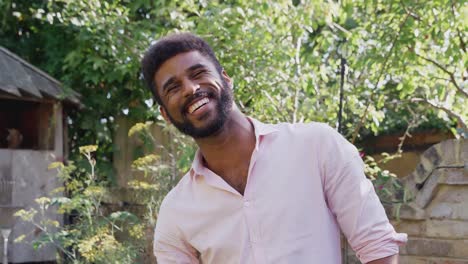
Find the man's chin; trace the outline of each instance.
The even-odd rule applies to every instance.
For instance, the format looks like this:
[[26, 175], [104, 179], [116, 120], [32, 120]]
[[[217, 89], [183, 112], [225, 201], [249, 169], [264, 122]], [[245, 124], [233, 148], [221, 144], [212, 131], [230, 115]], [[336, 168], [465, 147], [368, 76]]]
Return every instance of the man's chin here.
[[203, 122], [200, 123], [204, 123], [206, 124], [195, 125], [191, 122], [187, 122], [184, 124], [174, 124], [179, 131], [184, 134], [192, 137], [196, 139], [200, 138], [204, 138], [212, 136], [219, 132], [225, 122], [225, 120], [215, 119], [213, 120], [209, 120], [211, 121], [206, 120], [207, 123]]
[[204, 110], [203, 114], [190, 115], [192, 114], [185, 113], [183, 122], [176, 122], [171, 118], [173, 124], [180, 132], [184, 134], [192, 137], [196, 139], [209, 137], [217, 134], [222, 128], [225, 124], [232, 109], [232, 100], [228, 94], [223, 94], [220, 99], [210, 98], [211, 102], [209, 103], [216, 103], [209, 108]]

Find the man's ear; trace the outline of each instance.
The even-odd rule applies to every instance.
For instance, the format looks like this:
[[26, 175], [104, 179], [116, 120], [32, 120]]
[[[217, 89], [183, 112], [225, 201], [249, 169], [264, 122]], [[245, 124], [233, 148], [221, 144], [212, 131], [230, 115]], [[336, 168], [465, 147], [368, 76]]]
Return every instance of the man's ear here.
[[224, 69], [222, 70], [222, 74], [221, 78], [223, 78], [226, 82], [231, 90], [233, 89], [233, 81]]
[[159, 109], [161, 113], [161, 114], [167, 123], [171, 124], [172, 123], [168, 117], [168, 115], [165, 108], [162, 106], [160, 106]]

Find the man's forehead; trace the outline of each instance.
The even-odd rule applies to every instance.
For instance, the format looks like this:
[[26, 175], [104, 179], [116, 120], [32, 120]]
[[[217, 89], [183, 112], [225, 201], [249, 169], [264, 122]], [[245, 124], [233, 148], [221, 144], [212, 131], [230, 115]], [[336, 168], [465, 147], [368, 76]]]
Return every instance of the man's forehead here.
[[183, 73], [191, 67], [195, 65], [200, 64], [206, 67], [214, 67], [213, 63], [205, 56], [200, 53], [201, 52], [195, 51], [191, 51], [189, 52], [181, 53], [169, 59], [164, 62], [156, 73], [155, 78], [160, 79], [160, 77], [165, 79], [173, 77]]

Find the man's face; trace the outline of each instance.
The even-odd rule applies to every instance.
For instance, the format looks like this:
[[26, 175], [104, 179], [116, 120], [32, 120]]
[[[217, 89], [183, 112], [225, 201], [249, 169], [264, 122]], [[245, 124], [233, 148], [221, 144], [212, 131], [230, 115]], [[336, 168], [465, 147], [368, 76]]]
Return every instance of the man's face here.
[[231, 85], [231, 80], [224, 71], [220, 75], [211, 61], [197, 51], [192, 51], [177, 55], [163, 63], [154, 76], [157, 92], [161, 99], [162, 103], [160, 109], [163, 116], [167, 121], [172, 123], [179, 131], [195, 138], [202, 138], [215, 134], [224, 124], [232, 108], [233, 103]]

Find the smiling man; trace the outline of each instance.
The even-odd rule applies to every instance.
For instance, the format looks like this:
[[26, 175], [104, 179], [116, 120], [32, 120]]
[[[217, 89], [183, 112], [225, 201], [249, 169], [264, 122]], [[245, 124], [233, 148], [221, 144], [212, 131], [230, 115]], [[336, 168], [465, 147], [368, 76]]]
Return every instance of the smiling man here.
[[192, 34], [185, 33], [170, 35], [161, 39], [148, 49], [142, 61], [142, 67], [145, 80], [159, 105], [162, 116], [182, 132], [192, 137], [198, 146], [191, 169], [165, 198], [159, 212], [154, 240], [154, 252], [160, 264], [173, 263], [256, 264], [279, 263], [304, 264], [312, 263], [341, 264], [340, 247], [340, 229], [345, 234], [351, 246], [363, 263], [398, 263], [398, 245], [406, 242], [406, 234], [397, 234], [389, 222], [369, 180], [364, 175], [362, 161], [355, 147], [330, 127], [321, 123], [295, 124], [265, 124], [243, 114], [233, 101], [233, 81], [221, 66], [210, 46], [200, 38]]

